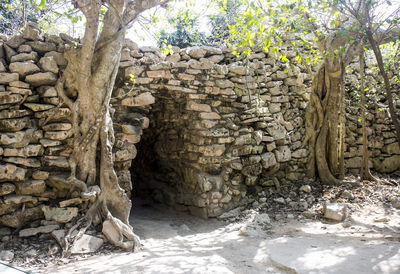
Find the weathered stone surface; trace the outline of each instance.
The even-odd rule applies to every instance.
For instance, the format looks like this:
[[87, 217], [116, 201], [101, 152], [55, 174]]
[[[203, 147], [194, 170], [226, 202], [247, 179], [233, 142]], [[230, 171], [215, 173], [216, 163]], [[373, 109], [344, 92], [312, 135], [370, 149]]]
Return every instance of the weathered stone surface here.
[[11, 60], [13, 56], [17, 55], [17, 52], [11, 47], [6, 44], [3, 44], [3, 46], [5, 54], [7, 60]]
[[56, 112], [55, 113], [52, 109], [48, 111], [39, 112], [35, 113], [35, 118], [42, 119], [42, 118], [46, 119], [49, 118], [49, 122], [68, 121], [71, 119], [71, 111], [67, 108], [58, 108]]
[[66, 223], [70, 221], [78, 215], [78, 208], [74, 207], [61, 208], [57, 208], [46, 206], [42, 206], [42, 210], [45, 216], [46, 220], [51, 221], [55, 221], [61, 223]]
[[69, 63], [68, 62], [64, 56], [64, 54], [59, 52], [53, 51], [49, 52], [48, 51], [45, 55], [45, 57], [53, 57], [53, 58], [58, 66], [65, 66]]
[[191, 101], [189, 101], [186, 106], [186, 109], [189, 110], [203, 112], [212, 112], [211, 107], [211, 106], [205, 104], [201, 104]]
[[49, 43], [40, 41], [37, 41], [33, 42], [27, 42], [27, 44], [31, 46], [33, 50], [34, 50], [42, 54], [44, 54], [47, 52], [56, 51], [56, 45], [53, 43]]
[[9, 250], [4, 250], [0, 251], [0, 261], [9, 262], [10, 262], [14, 259], [14, 255], [15, 256], [13, 252]]
[[61, 141], [57, 140], [44, 139], [40, 139], [40, 143], [44, 146], [42, 147], [47, 147], [58, 146], [62, 144]]
[[272, 123], [274, 124], [270, 124], [268, 128], [267, 126], [267, 132], [275, 139], [273, 140], [278, 140], [283, 139], [287, 136], [287, 132], [285, 128], [285, 127], [278, 123]]
[[114, 161], [117, 162], [125, 161], [134, 159], [135, 158], [137, 154], [137, 150], [135, 146], [136, 145], [130, 144], [129, 146], [125, 146], [124, 149], [116, 151], [114, 155]]
[[50, 233], [55, 230], [58, 229], [59, 229], [59, 225], [55, 224], [57, 225], [52, 225], [42, 226], [35, 228], [29, 228], [21, 230], [20, 229], [19, 236], [20, 237], [28, 237], [43, 233]]
[[78, 205], [82, 203], [83, 202], [81, 198], [75, 198], [67, 200], [66, 200], [59, 202], [59, 206], [63, 208], [64, 207], [66, 207], [74, 205]]
[[4, 151], [3, 155], [7, 157], [13, 156], [22, 157], [30, 157], [42, 155], [44, 151], [42, 146], [40, 145], [29, 145], [22, 148], [5, 148]]
[[276, 150], [275, 151], [275, 156], [277, 161], [280, 162], [286, 162], [290, 160], [291, 158], [291, 152], [289, 147], [287, 146], [281, 146]]
[[46, 131], [44, 137], [51, 140], [64, 140], [72, 136], [72, 131]]
[[70, 250], [72, 255], [73, 254], [84, 254], [96, 252], [103, 244], [104, 240], [100, 238], [85, 234], [82, 237], [75, 241]]
[[347, 205], [338, 203], [328, 203], [330, 204], [325, 204], [323, 209], [324, 215], [325, 218], [336, 221], [344, 221], [346, 217], [347, 211]]
[[22, 53], [15, 55], [11, 57], [11, 62], [21, 62], [32, 61], [36, 62], [38, 60], [38, 56], [37, 52], [31, 51], [33, 52], [27, 53]]
[[0, 84], [7, 84], [14, 81], [18, 81], [19, 80], [19, 76], [18, 73], [14, 73], [0, 72]]
[[69, 169], [69, 163], [67, 157], [61, 156], [47, 156], [43, 157], [43, 165], [46, 167], [53, 167], [65, 169]]
[[34, 158], [16, 157], [4, 157], [3, 160], [5, 162], [11, 163], [19, 165], [22, 165], [26, 167], [39, 168], [41, 165], [41, 163], [39, 159]]
[[19, 132], [15, 132], [9, 133], [0, 134], [0, 144], [5, 145], [9, 145], [19, 143], [23, 141], [26, 136], [26, 132], [20, 131]]
[[46, 180], [49, 176], [49, 172], [45, 171], [42, 171], [38, 170], [32, 173], [32, 178], [36, 180]]
[[394, 155], [384, 159], [382, 162], [375, 161], [374, 163], [374, 167], [378, 172], [387, 173], [393, 172], [399, 169], [400, 167], [400, 155]]
[[193, 47], [186, 49], [186, 53], [190, 56], [197, 59], [203, 58], [205, 56], [206, 52], [203, 48], [199, 47]]
[[23, 98], [21, 95], [17, 94], [12, 94], [8, 92], [0, 92], [0, 105], [5, 104], [13, 104], [21, 102]]
[[134, 97], [130, 97], [126, 98], [121, 101], [121, 105], [126, 106], [134, 107], [143, 106], [149, 105], [155, 103], [155, 98], [150, 92], [146, 92]]
[[121, 129], [123, 133], [128, 134], [136, 135], [140, 135], [142, 134], [142, 130], [141, 127], [130, 125], [121, 125]]
[[28, 22], [23, 33], [23, 38], [29, 40], [43, 40], [43, 34], [42, 32], [36, 23], [32, 22]]
[[71, 129], [72, 127], [73, 126], [69, 123], [53, 123], [51, 124], [47, 124], [41, 128], [44, 130], [47, 131], [66, 131]]
[[56, 175], [50, 175], [46, 181], [46, 182], [49, 186], [61, 191], [65, 190], [69, 190], [71, 188], [71, 184], [68, 181], [69, 174], [60, 174]]
[[14, 184], [8, 183], [0, 183], [0, 196], [3, 196], [14, 192], [16, 188]]
[[16, 49], [22, 44], [26, 41], [23, 37], [22, 35], [15, 35], [11, 37], [9, 37], [11, 38], [7, 40], [6, 45], [7, 45], [15, 49]]
[[122, 133], [117, 133], [116, 136], [116, 138], [122, 141], [125, 141], [132, 144], [135, 144], [140, 142], [141, 136], [139, 135], [126, 134]]
[[24, 77], [27, 75], [35, 73], [40, 71], [39, 67], [36, 65], [30, 62], [16, 62], [10, 64], [9, 68], [11, 72], [17, 73], [21, 76]]
[[57, 63], [53, 57], [52, 56], [48, 56], [46, 57], [42, 57], [39, 61], [39, 65], [43, 72], [51, 72], [55, 74], [57, 74], [59, 70], [58, 67]]
[[300, 187], [300, 191], [302, 191], [306, 193], [311, 193], [312, 190], [310, 185], [304, 185]]
[[0, 201], [0, 216], [2, 215], [9, 214], [13, 212], [14, 212], [19, 209], [20, 205], [7, 203], [7, 204], [2, 201]]
[[29, 83], [33, 86], [48, 85], [53, 85], [55, 84], [57, 80], [57, 76], [54, 73], [50, 72], [46, 72], [44, 73], [38, 73], [30, 75], [27, 76], [25, 80], [25, 81]]
[[33, 202], [37, 200], [37, 199], [29, 195], [23, 195], [9, 194], [11, 195], [4, 196], [3, 199], [5, 204], [19, 204], [29, 202]]
[[235, 64], [233, 64], [229, 66], [229, 71], [236, 74], [241, 75], [245, 75], [246, 73], [246, 68], [243, 66]]
[[37, 220], [43, 218], [43, 214], [42, 210], [38, 207], [35, 207], [31, 208], [25, 208], [25, 210], [19, 210], [11, 214], [5, 215], [0, 216], [0, 224], [4, 226], [15, 228], [23, 227], [26, 224], [35, 220]]
[[28, 181], [17, 183], [17, 188], [16, 193], [20, 195], [34, 195], [43, 193], [46, 189], [46, 185], [44, 181], [42, 180], [30, 180]]
[[199, 151], [201, 154], [202, 152], [204, 156], [215, 156], [217, 157], [222, 155], [225, 151], [225, 145], [223, 144], [214, 144], [216, 145], [203, 146], [199, 147]]
[[0, 164], [0, 182], [9, 181], [22, 181], [25, 179], [25, 175], [27, 170], [16, 166], [11, 164], [4, 164], [6, 165]]
[[277, 163], [276, 159], [275, 154], [271, 152], [268, 152], [263, 154], [262, 153], [261, 158], [262, 164], [265, 169], [267, 169], [276, 165]]

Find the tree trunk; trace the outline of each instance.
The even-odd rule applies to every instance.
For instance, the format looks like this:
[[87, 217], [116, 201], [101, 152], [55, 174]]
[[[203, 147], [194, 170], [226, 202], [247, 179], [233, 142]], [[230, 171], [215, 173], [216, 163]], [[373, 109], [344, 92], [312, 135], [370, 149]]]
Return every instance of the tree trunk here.
[[[158, 0], [138, 0], [134, 1], [122, 0], [114, 0], [106, 1], [108, 10], [104, 17], [103, 28], [99, 36], [100, 16], [100, 8], [104, 1], [96, 0], [74, 0], [73, 5], [82, 11], [86, 18], [86, 27], [81, 47], [65, 52], [68, 63], [62, 77], [58, 80], [56, 87], [58, 94], [64, 103], [71, 109], [73, 122], [74, 148], [69, 160], [71, 171], [69, 179], [73, 189], [79, 190], [83, 199], [90, 201], [90, 206], [86, 213], [85, 217], [74, 226], [67, 235], [67, 239], [83, 220], [87, 221], [85, 227], [77, 234], [81, 236], [91, 223], [103, 225], [102, 231], [110, 242], [120, 247], [128, 249], [136, 249], [140, 247], [139, 240], [129, 223], [129, 216], [131, 208], [131, 201], [120, 187], [116, 173], [113, 166], [113, 157], [112, 150], [114, 143], [113, 125], [110, 113], [110, 101], [118, 69], [125, 33], [125, 27], [137, 18], [139, 14], [145, 10], [165, 2]], [[78, 94], [75, 98], [70, 94]]]
[[340, 175], [340, 159], [342, 158], [339, 152], [339, 143], [340, 139], [338, 127], [339, 121], [340, 106], [342, 102], [340, 94], [341, 90], [343, 70], [342, 63], [338, 60], [331, 60], [325, 59], [323, 63], [316, 74], [313, 79], [313, 84], [309, 106], [306, 111], [306, 139], [309, 143], [310, 154], [307, 173], [308, 177], [315, 177], [315, 171], [318, 170], [319, 177], [324, 184], [334, 184], [340, 181], [335, 177]]
[[395, 128], [397, 141], [400, 148], [400, 125], [394, 108], [392, 91], [391, 91], [389, 79], [385, 69], [384, 66], [382, 55], [379, 46], [374, 39], [372, 31], [369, 29], [367, 29], [366, 34], [367, 34], [367, 38], [371, 46], [377, 61], [380, 72], [384, 80], [384, 84], [386, 92], [386, 98], [388, 102], [389, 110], [392, 121]]

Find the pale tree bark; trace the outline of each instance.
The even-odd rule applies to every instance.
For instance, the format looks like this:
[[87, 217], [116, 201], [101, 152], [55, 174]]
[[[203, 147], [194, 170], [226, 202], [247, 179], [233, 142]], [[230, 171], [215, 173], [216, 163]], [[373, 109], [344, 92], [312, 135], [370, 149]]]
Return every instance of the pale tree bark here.
[[[369, 15], [372, 2], [360, 0], [355, 2], [347, 1], [341, 1], [342, 6], [348, 13], [348, 18], [342, 21], [354, 20], [358, 21], [361, 27], [359, 32], [349, 31], [345, 29], [336, 33], [332, 33], [326, 37], [320, 33], [313, 20], [308, 20], [309, 26], [317, 36], [319, 50], [325, 53], [324, 61], [313, 79], [313, 85], [309, 104], [306, 111], [306, 134], [305, 143], [308, 143], [310, 152], [307, 173], [308, 177], [315, 178], [316, 170], [322, 183], [329, 184], [339, 183], [344, 176], [344, 126], [343, 79], [344, 69], [359, 53], [362, 49], [362, 40], [367, 38], [374, 52], [378, 62], [378, 66], [384, 79], [390, 113], [396, 130], [397, 139], [400, 146], [400, 125], [394, 110], [393, 101], [388, 78], [385, 71], [379, 45], [392, 41], [400, 32], [396, 29], [385, 32], [372, 28], [372, 21]], [[305, 14], [306, 18], [310, 19], [309, 15]], [[342, 109], [342, 115], [337, 114]], [[351, 42], [358, 39], [358, 43]], [[339, 54], [344, 50], [344, 54]]]
[[325, 57], [321, 65], [316, 73], [313, 77], [312, 90], [310, 96], [310, 101], [306, 111], [306, 134], [305, 143], [308, 143], [310, 152], [309, 156], [308, 165], [307, 176], [314, 179], [317, 171], [322, 184], [338, 184], [344, 173], [344, 153], [343, 149], [344, 143], [344, 106], [343, 101], [344, 93], [343, 82], [344, 68], [353, 60], [361, 46], [349, 45], [347, 42], [349, 37], [337, 35], [333, 33], [326, 37], [319, 36], [319, 41], [318, 46], [321, 52], [326, 52]]
[[[79, 221], [70, 231], [69, 235], [85, 221], [85, 225], [77, 236], [81, 235], [90, 224], [103, 224], [102, 231], [110, 242], [120, 247], [130, 249], [140, 248], [139, 239], [128, 222], [131, 206], [131, 201], [119, 186], [118, 179], [113, 166], [112, 150], [114, 143], [113, 123], [111, 117], [110, 100], [119, 65], [120, 57], [126, 30], [137, 18], [143, 11], [159, 5], [165, 5], [168, 0], [138, 0], [134, 1], [122, 0], [74, 0], [72, 4], [83, 13], [86, 19], [86, 25], [81, 47], [75, 48], [65, 53], [68, 63], [63, 75], [57, 82], [56, 87], [58, 93], [63, 102], [70, 108], [72, 113], [74, 144], [73, 152], [69, 159], [71, 170], [69, 181], [74, 189], [80, 190], [82, 199], [90, 201], [90, 205], [84, 218]], [[103, 4], [108, 9], [104, 17], [103, 28], [99, 34], [100, 18], [100, 9]]]

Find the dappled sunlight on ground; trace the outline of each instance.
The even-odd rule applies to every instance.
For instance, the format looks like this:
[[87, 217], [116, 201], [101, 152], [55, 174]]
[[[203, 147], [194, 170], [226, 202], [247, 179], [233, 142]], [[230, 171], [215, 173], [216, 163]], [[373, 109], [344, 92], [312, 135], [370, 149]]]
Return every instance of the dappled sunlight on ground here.
[[243, 228], [251, 226], [248, 220], [235, 223], [223, 223], [214, 219], [202, 220], [185, 214], [151, 206], [136, 209], [133, 214], [134, 226], [143, 243], [143, 250], [138, 253], [121, 252], [110, 255], [100, 255], [61, 266], [53, 266], [40, 270], [49, 273], [171, 273], [309, 273], [400, 273], [400, 243], [398, 239], [398, 226], [388, 226], [388, 222], [398, 223], [398, 212], [389, 216], [390, 220], [381, 227], [376, 226], [373, 214], [363, 219], [360, 214], [351, 225], [345, 226], [341, 223], [332, 224], [314, 220], [301, 221], [295, 220], [272, 222], [272, 229], [257, 228], [250, 234], [242, 234]]

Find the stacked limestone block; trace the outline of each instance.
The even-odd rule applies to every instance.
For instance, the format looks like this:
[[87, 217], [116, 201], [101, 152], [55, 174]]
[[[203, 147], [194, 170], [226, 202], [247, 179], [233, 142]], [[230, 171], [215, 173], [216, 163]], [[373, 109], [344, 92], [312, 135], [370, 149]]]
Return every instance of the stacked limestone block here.
[[[73, 142], [71, 119], [71, 111], [60, 101], [54, 86], [68, 63], [63, 54], [68, 48], [80, 42], [65, 35], [45, 35], [32, 23], [23, 34], [3, 39], [0, 43], [0, 225], [19, 228], [27, 224], [37, 227], [40, 223], [46, 228], [40, 227], [36, 231], [47, 231], [56, 229], [71, 221], [83, 209], [87, 206], [87, 202], [77, 190], [73, 189], [68, 181], [70, 170], [68, 159], [72, 151]], [[139, 101], [140, 107], [145, 107], [153, 101], [144, 101], [138, 92], [125, 95], [123, 102], [131, 100], [127, 107], [116, 99], [115, 130], [117, 139], [114, 154], [114, 159], [121, 185], [130, 196], [131, 186], [129, 167], [132, 159], [136, 156], [135, 144], [140, 140], [141, 128], [149, 125], [148, 118], [138, 113], [132, 113], [132, 107], [136, 107]], [[130, 108], [128, 116], [121, 116], [120, 112], [128, 113]], [[88, 190], [94, 190], [95, 186], [91, 186]], [[23, 231], [22, 235], [30, 236]]]
[[207, 47], [182, 49], [174, 48], [174, 54], [167, 56], [165, 61], [154, 65], [143, 65], [130, 70], [138, 83], [152, 90], [158, 90], [154, 107], [149, 115], [154, 136], [158, 136], [155, 148], [160, 166], [171, 172], [169, 185], [173, 186], [172, 191], [166, 192], [163, 186], [152, 185], [163, 189], [163, 195], [167, 201], [173, 200], [181, 207], [185, 207], [195, 214], [205, 217], [216, 216], [235, 206], [248, 202], [248, 192], [259, 193], [267, 189], [266, 193], [271, 193], [280, 182], [302, 180], [307, 153], [301, 142], [304, 135], [304, 110], [307, 104], [306, 85], [311, 84], [304, 68], [298, 67], [285, 72], [286, 67], [277, 63], [262, 52], [257, 52], [249, 57], [248, 62], [236, 59], [229, 50]]
[[154, 94], [157, 90], [151, 90], [144, 86], [139, 79], [132, 80], [132, 76], [140, 74], [146, 66], [152, 65], [161, 61], [164, 57], [159, 49], [151, 47], [144, 47], [140, 49], [134, 42], [126, 39], [122, 52], [120, 64], [120, 72], [118, 76], [116, 88], [114, 89], [113, 96], [111, 103], [115, 111], [114, 118], [114, 127], [116, 140], [114, 148], [114, 164], [119, 180], [121, 186], [130, 196], [133, 189], [130, 170], [132, 161], [137, 155], [137, 149], [135, 145], [141, 141], [141, 137], [143, 130], [148, 128], [150, 122], [147, 116], [151, 107], [155, 102]]
[[[391, 120], [387, 106], [375, 102], [371, 102], [368, 107], [368, 112], [366, 118], [370, 162], [369, 163], [370, 168], [381, 173], [388, 173], [396, 171], [400, 168], [400, 150], [397, 142], [395, 130]], [[359, 118], [361, 114], [359, 108], [351, 105], [351, 101], [349, 99], [346, 114], [346, 122], [345, 159], [345, 165], [349, 173], [360, 174], [362, 162], [362, 126]], [[400, 102], [398, 102], [394, 105], [398, 106], [397, 110], [399, 110]]]
[[[59, 102], [54, 86], [58, 77], [59, 69], [65, 67], [66, 63], [63, 54], [65, 41], [57, 36], [44, 36], [35, 26], [27, 27], [23, 35], [16, 35], [0, 43], [1, 72], [0, 77], [1, 118], [0, 123], [0, 149], [2, 153], [0, 161], [0, 224], [16, 228], [20, 227], [29, 222], [43, 217], [42, 205], [58, 196], [52, 186], [48, 184], [49, 170], [53, 167], [67, 169], [68, 163], [65, 157], [66, 153], [64, 144], [69, 136], [69, 131], [71, 127], [64, 109], [57, 111], [57, 117], [50, 117]], [[43, 123], [47, 118], [47, 124]]]

